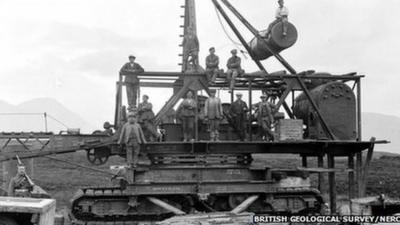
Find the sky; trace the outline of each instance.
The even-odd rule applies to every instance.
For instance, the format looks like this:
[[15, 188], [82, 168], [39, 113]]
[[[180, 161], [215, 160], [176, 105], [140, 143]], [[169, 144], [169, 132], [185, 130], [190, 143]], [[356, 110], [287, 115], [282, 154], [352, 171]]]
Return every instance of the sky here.
[[[129, 54], [136, 54], [137, 60], [147, 71], [179, 71], [180, 39], [183, 9], [180, 7], [184, 0], [120, 0], [112, 1], [98, 0], [94, 1], [84, 0], [0, 0], [0, 100], [16, 104], [35, 98], [53, 98], [81, 116], [92, 124], [100, 124], [113, 118], [115, 99], [115, 85], [120, 67], [126, 62]], [[363, 111], [381, 113], [400, 116], [400, 101], [396, 99], [400, 94], [400, 80], [397, 70], [399, 62], [400, 48], [399, 40], [400, 30], [400, 21], [395, 12], [400, 12], [400, 2], [395, 0], [317, 0], [285, 0], [290, 12], [289, 19], [297, 28], [299, 35], [297, 44], [281, 53], [297, 71], [312, 70], [337, 74], [356, 72], [367, 76], [362, 83]], [[229, 50], [239, 47], [231, 42], [221, 27], [211, 0], [197, 1], [197, 30], [200, 43], [200, 61], [203, 62], [210, 46], [215, 46], [223, 64], [229, 56]], [[259, 30], [265, 29], [274, 18], [274, 14], [277, 4], [275, 0], [231, 0], [232, 4]], [[147, 93], [157, 110], [169, 98], [170, 90], [143, 89], [141, 93]], [[278, 71], [284, 68], [272, 58], [263, 62], [268, 71]], [[241, 55], [244, 69], [249, 72], [258, 70], [252, 60]], [[253, 36], [234, 19], [248, 41]], [[229, 31], [228, 35], [234, 38], [233, 33]]]

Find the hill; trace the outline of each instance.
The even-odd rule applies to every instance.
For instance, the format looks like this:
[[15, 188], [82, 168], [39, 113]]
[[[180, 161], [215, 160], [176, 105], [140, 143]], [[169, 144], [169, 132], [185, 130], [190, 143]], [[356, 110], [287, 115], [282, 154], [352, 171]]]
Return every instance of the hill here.
[[14, 132], [27, 131], [45, 131], [45, 123], [44, 114], [46, 111], [47, 115], [48, 131], [58, 132], [67, 128], [81, 128], [82, 131], [89, 132], [93, 131], [95, 126], [84, 120], [82, 117], [68, 109], [56, 100], [51, 98], [37, 98], [22, 103], [18, 105], [13, 105], [3, 101], [0, 101], [0, 122], [1, 126], [0, 131]]
[[392, 143], [389, 144], [381, 145], [376, 146], [376, 151], [384, 151], [394, 153], [400, 153], [400, 117], [393, 116], [376, 113], [369, 113], [363, 113], [362, 123], [363, 127], [362, 134], [363, 140], [367, 140], [371, 137], [375, 137], [379, 140], [388, 140]]

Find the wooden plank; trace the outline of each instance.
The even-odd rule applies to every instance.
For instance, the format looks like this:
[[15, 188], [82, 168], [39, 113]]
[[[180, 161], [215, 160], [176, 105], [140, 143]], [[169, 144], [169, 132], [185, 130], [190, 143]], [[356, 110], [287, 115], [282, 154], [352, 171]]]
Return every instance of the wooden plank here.
[[361, 196], [365, 196], [366, 192], [367, 177], [369, 169], [369, 166], [372, 159], [373, 154], [375, 137], [373, 137], [369, 140], [371, 141], [371, 146], [368, 148], [366, 160], [362, 170], [362, 175], [361, 182], [362, 180], [361, 191]]
[[305, 171], [312, 173], [330, 173], [334, 172], [347, 173], [353, 172], [354, 170], [347, 169], [329, 168], [322, 168], [300, 167], [295, 168], [298, 170]]

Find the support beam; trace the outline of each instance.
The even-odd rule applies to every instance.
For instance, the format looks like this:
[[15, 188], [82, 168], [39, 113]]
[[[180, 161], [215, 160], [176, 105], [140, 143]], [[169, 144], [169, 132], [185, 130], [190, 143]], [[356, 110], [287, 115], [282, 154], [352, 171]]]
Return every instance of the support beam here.
[[361, 141], [362, 139], [362, 129], [361, 108], [361, 80], [359, 77], [357, 81], [356, 80], [357, 92], [357, 133], [358, 141]]
[[[251, 51], [250, 47], [247, 42], [238, 30], [226, 13], [221, 6], [217, 1], [218, 0], [212, 0], [212, 1], [217, 9], [221, 14], [224, 18], [235, 34], [238, 38], [241, 43], [245, 48], [247, 52], [251, 55]], [[265, 72], [268, 76], [268, 73], [265, 68], [261, 63], [259, 60], [256, 60], [252, 57], [253, 60], [260, 69], [261, 70]]]
[[244, 211], [260, 197], [258, 195], [254, 195], [247, 198], [247, 199], [242, 202], [242, 203], [232, 210], [231, 209], [231, 213], [236, 214], [238, 214]]
[[147, 197], [148, 200], [154, 204], [161, 207], [162, 208], [173, 213], [177, 215], [182, 215], [186, 214], [186, 213], [179, 209], [161, 200], [157, 198], [151, 197]]
[[374, 148], [375, 137], [373, 137], [369, 140], [371, 141], [371, 146], [368, 148], [366, 160], [364, 165], [362, 169], [362, 173], [361, 184], [362, 182], [361, 189], [361, 196], [365, 196], [366, 194], [367, 179], [369, 170], [369, 166], [373, 156], [373, 152]]
[[307, 162], [307, 156], [303, 156], [305, 155], [301, 156], [302, 158], [302, 167], [307, 168], [308, 167]]
[[251, 122], [252, 114], [252, 109], [251, 111], [252, 105], [252, 79], [250, 79], [248, 80], [249, 84], [249, 92], [248, 90], [249, 104], [248, 106], [249, 110], [249, 119], [250, 117], [248, 124], [248, 130], [249, 140], [252, 141], [252, 120]]
[[[335, 214], [336, 212], [336, 187], [335, 172], [330, 172], [328, 178], [329, 176], [329, 192], [330, 204], [331, 214]], [[335, 167], [334, 156], [333, 154], [328, 154], [328, 168], [332, 168], [333, 169]]]
[[122, 112], [122, 86], [124, 86], [120, 83], [122, 83], [122, 76], [120, 73], [119, 78], [119, 80], [116, 85], [116, 99], [115, 114], [114, 123], [115, 129], [117, 129], [121, 126], [122, 126], [121, 122]]
[[359, 198], [363, 197], [362, 194], [362, 180], [361, 182], [362, 176], [362, 152], [358, 152], [360, 153], [356, 153], [356, 171], [357, 189], [357, 197]]
[[[325, 178], [325, 173], [319, 173], [318, 176], [318, 188], [325, 201], [328, 199], [326, 199], [327, 193], [327, 186]], [[322, 155], [318, 155], [317, 158], [317, 164], [318, 168], [324, 168], [324, 156]]]
[[350, 200], [356, 197], [355, 192], [355, 179], [354, 166], [355, 168], [354, 161], [354, 154], [352, 154], [348, 156], [348, 167], [349, 171], [348, 176], [348, 195]]

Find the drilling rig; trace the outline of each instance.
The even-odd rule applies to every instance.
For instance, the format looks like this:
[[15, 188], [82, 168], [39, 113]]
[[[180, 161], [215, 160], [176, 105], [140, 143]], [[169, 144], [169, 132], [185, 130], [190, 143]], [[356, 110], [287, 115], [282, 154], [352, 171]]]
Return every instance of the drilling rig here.
[[[140, 79], [140, 87], [173, 88], [173, 94], [155, 117], [154, 123], [165, 132], [163, 142], [150, 142], [142, 146], [142, 153], [148, 160], [141, 160], [138, 167], [125, 166], [119, 171], [120, 185], [84, 188], [78, 191], [73, 199], [70, 213], [75, 224], [131, 224], [160, 221], [178, 215], [185, 215], [202, 212], [207, 213], [228, 212], [235, 215], [245, 212], [273, 215], [299, 215], [320, 214], [325, 201], [329, 202], [333, 214], [336, 207], [335, 157], [347, 157], [349, 161], [349, 198], [361, 196], [365, 187], [365, 176], [363, 176], [361, 155], [363, 151], [368, 151], [366, 166], [371, 159], [374, 145], [387, 141], [361, 141], [361, 78], [365, 76], [354, 73], [334, 75], [309, 71], [297, 72], [279, 53], [295, 44], [298, 36], [295, 26], [291, 23], [287, 23], [287, 35], [282, 37], [282, 23], [275, 24], [269, 33], [264, 30], [259, 31], [227, 0], [211, 0], [214, 6], [236, 36], [260, 70], [244, 74], [236, 80], [235, 90], [248, 91], [248, 104], [253, 105], [252, 95], [256, 92], [268, 92], [276, 106], [276, 113], [282, 107], [288, 119], [277, 113], [280, 135], [275, 141], [267, 142], [257, 137], [257, 125], [251, 122], [255, 115], [250, 111], [248, 117], [249, 121], [247, 127], [248, 139], [240, 142], [233, 126], [228, 122], [221, 125], [221, 142], [207, 141], [207, 126], [196, 115], [195, 124], [196, 133], [194, 142], [182, 142], [181, 123], [162, 123], [162, 117], [170, 110], [190, 91], [195, 92], [195, 99], [201, 109], [200, 90], [209, 95], [211, 89], [222, 89], [228, 85], [223, 72], [211, 86], [207, 81], [204, 70], [194, 58], [188, 66], [188, 59], [183, 56], [188, 52], [182, 44], [182, 70], [178, 72], [144, 72], [138, 75]], [[127, 118], [127, 112], [122, 100], [124, 86], [123, 77], [135, 74], [120, 74], [116, 86], [116, 98], [114, 128], [116, 132], [112, 136], [99, 132], [86, 135], [71, 132], [63, 134], [43, 133], [2, 133], [1, 138], [7, 140], [3, 151], [11, 141], [20, 143], [24, 150], [19, 153], [20, 158], [45, 157], [51, 155], [85, 150], [89, 161], [94, 165], [103, 165], [110, 156], [126, 157], [126, 150], [117, 144], [118, 135]], [[254, 154], [292, 154], [302, 156], [302, 167], [295, 169], [281, 169], [271, 168], [266, 164], [254, 163]], [[189, 32], [197, 36], [195, 0], [185, 0], [182, 38]], [[282, 72], [272, 73], [267, 71], [261, 61], [273, 57], [286, 69]], [[251, 41], [246, 40], [228, 15], [227, 9], [255, 36]], [[309, 173], [319, 173], [319, 188], [311, 187]], [[307, 158], [318, 158], [318, 168], [307, 168]], [[15, 157], [11, 152], [0, 155], [1, 162]], [[33, 149], [24, 143], [30, 140], [39, 144], [40, 148]], [[329, 199], [323, 199], [321, 192], [329, 193]], [[292, 104], [287, 102], [287, 97], [292, 94]], [[300, 133], [292, 134], [294, 125]], [[325, 157], [329, 168], [324, 168]], [[231, 105], [234, 94], [232, 90], [231, 95]], [[354, 161], [357, 156], [357, 169]], [[329, 174], [326, 181], [325, 173]]]

